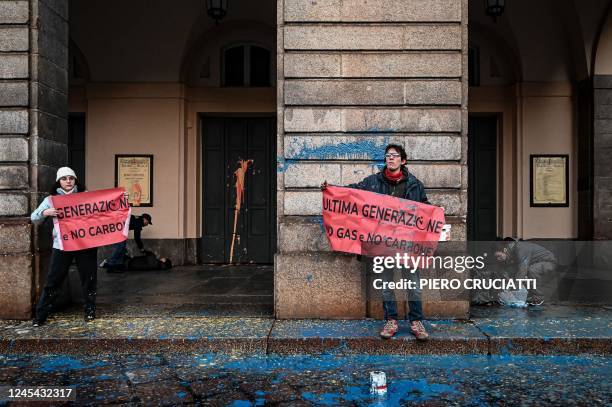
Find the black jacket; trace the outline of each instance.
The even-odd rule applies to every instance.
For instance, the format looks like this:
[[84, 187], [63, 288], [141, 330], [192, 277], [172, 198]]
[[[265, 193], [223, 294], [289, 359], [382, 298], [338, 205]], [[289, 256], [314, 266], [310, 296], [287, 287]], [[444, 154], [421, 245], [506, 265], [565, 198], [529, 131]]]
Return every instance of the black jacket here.
[[141, 238], [141, 233], [142, 229], [144, 226], [142, 217], [137, 217], [133, 215], [131, 215], [129, 229], [134, 231], [134, 238], [135, 242], [140, 250], [142, 250], [144, 246], [143, 245]]
[[[388, 195], [392, 195], [392, 191], [393, 185], [389, 183], [383, 175], [384, 169], [380, 172], [369, 176], [360, 182], [358, 183], [347, 185], [347, 187]], [[404, 175], [403, 179], [398, 183], [407, 183], [405, 190], [405, 195], [401, 198], [419, 202], [429, 204], [423, 183], [412, 174], [408, 172], [406, 168], [402, 166], [402, 171]]]
[[158, 270], [162, 269], [160, 262], [157, 258], [154, 253], [147, 251], [144, 255], [131, 258], [127, 263], [127, 269], [131, 271], [139, 271]]

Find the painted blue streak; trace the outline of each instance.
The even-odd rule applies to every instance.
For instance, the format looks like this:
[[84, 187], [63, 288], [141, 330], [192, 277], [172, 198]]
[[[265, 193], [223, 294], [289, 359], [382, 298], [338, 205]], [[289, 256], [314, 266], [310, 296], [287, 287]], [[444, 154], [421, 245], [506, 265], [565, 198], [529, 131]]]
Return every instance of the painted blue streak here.
[[384, 149], [389, 143], [390, 137], [386, 136], [382, 138], [378, 137], [374, 139], [368, 136], [362, 136], [357, 141], [345, 143], [344, 142], [336, 143], [333, 142], [315, 147], [304, 146], [305, 142], [289, 148], [288, 153], [290, 158], [277, 157], [277, 172], [282, 173], [286, 171], [292, 165], [301, 160], [355, 159], [372, 160], [379, 160], [379, 163], [371, 164], [379, 167], [382, 165]]
[[315, 147], [297, 146], [288, 150], [291, 160], [317, 159], [337, 159], [341, 158], [354, 159], [366, 159], [370, 160], [375, 159], [382, 160], [385, 146], [389, 143], [389, 135], [383, 138], [373, 139], [366, 136], [361, 140], [345, 143], [331, 143]]

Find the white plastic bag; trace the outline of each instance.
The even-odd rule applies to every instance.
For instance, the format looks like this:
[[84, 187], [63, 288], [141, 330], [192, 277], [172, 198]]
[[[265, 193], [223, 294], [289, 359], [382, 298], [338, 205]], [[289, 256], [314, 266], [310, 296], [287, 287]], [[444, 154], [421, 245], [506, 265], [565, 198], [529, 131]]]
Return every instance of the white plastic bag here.
[[527, 306], [527, 298], [528, 292], [526, 288], [522, 288], [518, 290], [505, 290], [499, 293], [498, 298], [501, 305], [517, 308], [522, 308]]

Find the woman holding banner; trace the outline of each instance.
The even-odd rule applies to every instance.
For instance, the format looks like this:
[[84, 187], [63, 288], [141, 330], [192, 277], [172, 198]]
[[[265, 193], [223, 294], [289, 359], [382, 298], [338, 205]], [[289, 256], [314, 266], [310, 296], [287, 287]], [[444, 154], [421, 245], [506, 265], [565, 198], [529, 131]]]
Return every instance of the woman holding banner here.
[[[33, 326], [37, 327], [44, 324], [52, 310], [62, 284], [74, 259], [76, 262], [81, 282], [84, 305], [84, 315], [85, 321], [92, 321], [95, 317], [95, 305], [97, 285], [97, 248], [93, 248], [74, 251], [64, 251], [59, 241], [59, 237], [54, 228], [53, 233], [53, 246], [49, 270], [47, 274], [43, 291], [36, 308], [36, 312], [33, 322]], [[85, 187], [77, 181], [77, 177], [74, 171], [68, 167], [62, 167], [57, 172], [56, 181], [50, 192], [51, 195], [64, 195], [86, 191]], [[47, 218], [57, 216], [57, 212], [53, 205], [50, 197], [46, 197], [35, 211], [31, 215], [31, 219], [34, 224], [40, 224]]]

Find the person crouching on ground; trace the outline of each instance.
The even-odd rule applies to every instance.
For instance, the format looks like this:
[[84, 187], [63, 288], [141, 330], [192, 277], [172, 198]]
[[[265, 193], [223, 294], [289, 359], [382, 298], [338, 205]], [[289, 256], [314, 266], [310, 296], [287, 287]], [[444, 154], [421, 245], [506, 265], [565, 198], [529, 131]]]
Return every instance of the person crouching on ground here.
[[496, 260], [512, 267], [514, 272], [513, 278], [527, 278], [535, 280], [537, 286], [528, 291], [526, 303], [531, 306], [538, 306], [544, 304], [544, 296], [541, 287], [546, 282], [546, 278], [551, 277], [557, 266], [557, 260], [552, 252], [535, 243], [523, 241], [512, 237], [505, 237], [502, 248], [495, 253]]
[[[126, 257], [127, 240], [120, 242], [113, 245], [113, 252], [109, 259], [105, 259], [100, 265], [100, 267], [104, 268], [109, 272], [124, 272], [124, 267], [123, 267]], [[143, 228], [149, 225], [152, 225], [152, 218], [150, 214], [145, 213], [140, 216], [131, 215], [129, 226], [129, 230], [133, 230], [134, 236], [134, 240], [140, 252], [144, 254], [146, 251], [140, 236]]]
[[[84, 302], [84, 315], [85, 321], [95, 320], [97, 280], [97, 248], [93, 248], [74, 251], [63, 251], [60, 247], [59, 237], [53, 228], [53, 246], [49, 268], [41, 296], [36, 307], [33, 325], [37, 327], [45, 323], [52, 311], [63, 282], [68, 273], [70, 266], [75, 259], [79, 274]], [[66, 195], [85, 191], [83, 184], [78, 182], [75, 172], [70, 167], [62, 167], [57, 172], [56, 181], [50, 192], [51, 195]], [[41, 224], [45, 219], [56, 217], [58, 212], [52, 206], [51, 197], [46, 197], [35, 211], [31, 215], [31, 219], [34, 224]]]
[[[409, 172], [406, 167], [407, 155], [403, 147], [395, 144], [389, 144], [385, 149], [385, 167], [378, 173], [367, 177], [359, 183], [347, 185], [347, 187], [383, 194], [428, 204], [428, 200], [422, 182]], [[389, 339], [399, 331], [397, 304], [394, 291], [389, 289], [384, 289], [382, 294], [384, 315], [386, 322], [380, 333], [381, 338]], [[420, 289], [414, 289], [409, 292], [409, 316], [411, 332], [418, 340], [426, 340], [429, 336], [422, 323], [423, 315]], [[382, 277], [384, 281], [393, 281], [394, 269], [385, 268]], [[410, 273], [410, 280], [418, 281], [418, 272]], [[321, 186], [323, 190], [328, 186], [325, 181]]]

